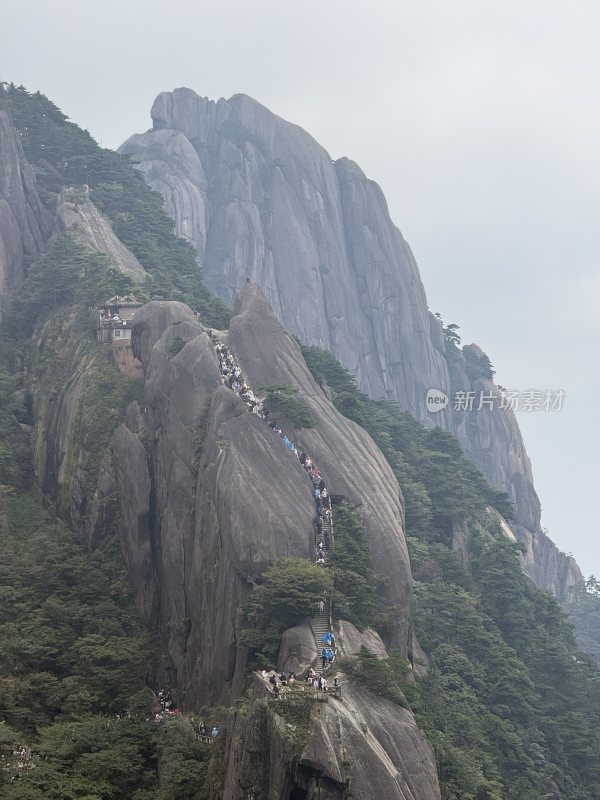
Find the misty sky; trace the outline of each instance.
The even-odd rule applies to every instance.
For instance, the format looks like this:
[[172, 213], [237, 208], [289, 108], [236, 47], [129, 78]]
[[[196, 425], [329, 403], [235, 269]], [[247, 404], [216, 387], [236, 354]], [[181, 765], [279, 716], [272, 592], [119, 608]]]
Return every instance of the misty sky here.
[[269, 0], [204, 2], [117, 0], [89, 3], [0, 0], [0, 78], [43, 92], [105, 146], [116, 147], [131, 134], [150, 128], [149, 110], [157, 92], [184, 85], [214, 99], [243, 91], [310, 132], [334, 157], [348, 156], [384, 188], [393, 218], [415, 252], [432, 310], [461, 326], [464, 342], [478, 341], [497, 368], [496, 380], [508, 389], [564, 389], [567, 403], [560, 413], [519, 414], [543, 508], [543, 524], [560, 547], [576, 556], [585, 574], [600, 573], [600, 528], [596, 506], [600, 438], [594, 413], [600, 399], [597, 344], [600, 319], [600, 158], [600, 5], [584, 1], [388, 0], [308, 0], [294, 4]]

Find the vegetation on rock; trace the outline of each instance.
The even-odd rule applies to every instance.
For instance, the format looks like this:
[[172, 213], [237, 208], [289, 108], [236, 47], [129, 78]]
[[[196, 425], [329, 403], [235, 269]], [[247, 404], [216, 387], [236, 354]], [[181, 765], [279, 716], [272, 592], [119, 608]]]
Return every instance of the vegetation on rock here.
[[392, 401], [371, 399], [357, 389], [355, 380], [330, 353], [319, 348], [302, 346], [302, 350], [308, 366], [316, 380], [332, 392], [334, 405], [340, 412], [360, 425], [370, 434], [385, 456], [399, 481], [405, 500], [407, 529], [413, 534], [435, 539], [441, 535], [448, 542], [452, 528], [452, 523], [462, 518], [477, 515], [488, 505], [493, 505], [507, 520], [514, 518], [514, 510], [508, 495], [490, 486], [477, 468], [463, 456], [459, 443], [453, 435], [439, 428], [427, 429]]
[[241, 635], [241, 643], [246, 646], [259, 666], [271, 666], [276, 661], [283, 631], [297, 624], [312, 614], [316, 598], [323, 598], [331, 591], [332, 583], [329, 574], [319, 566], [313, 564], [305, 558], [289, 557], [279, 559], [262, 574], [260, 583], [255, 583], [244, 611], [244, 620]]
[[314, 422], [308, 408], [303, 401], [296, 397], [298, 391], [295, 387], [287, 385], [271, 385], [262, 387], [257, 390], [266, 393], [266, 409], [279, 421], [280, 425], [293, 427], [299, 429], [312, 427]]
[[91, 188], [91, 199], [109, 219], [117, 236], [129, 247], [150, 275], [144, 288], [150, 299], [174, 299], [183, 301], [199, 312], [206, 324], [218, 328], [227, 327], [231, 310], [205, 287], [192, 247], [174, 234], [173, 223], [164, 210], [162, 197], [148, 187], [141, 175], [127, 157], [100, 147], [89, 134], [70, 121], [53, 103], [40, 93], [29, 93], [24, 88], [11, 85], [6, 89], [12, 116], [28, 160], [34, 167], [41, 199], [53, 210], [57, 196], [64, 187], [86, 185]]
[[[154, 699], [145, 682], [155, 648], [150, 634], [139, 625], [130, 596], [123, 561], [112, 531], [104, 531], [95, 550], [86, 552], [64, 525], [51, 517], [31, 489], [30, 433], [35, 396], [41, 407], [78, 379], [82, 385], [64, 470], [67, 480], [80, 470], [81, 507], [92, 496], [101, 456], [128, 403], [137, 396], [139, 385], [120, 376], [107, 347], [93, 341], [84, 309], [113, 293], [141, 292], [103, 256], [87, 252], [70, 234], [57, 234], [29, 269], [0, 349], [0, 711], [1, 795], [12, 800], [126, 800], [215, 800], [222, 796], [222, 752], [197, 742], [185, 720], [154, 724]], [[402, 487], [415, 589], [415, 628], [431, 665], [426, 677], [414, 684], [406, 661], [396, 653], [381, 661], [364, 649], [341, 665], [349, 675], [377, 694], [412, 709], [435, 750], [444, 800], [592, 800], [600, 796], [600, 673], [590, 658], [577, 651], [571, 628], [553, 598], [531, 586], [521, 571], [519, 547], [505, 539], [485, 507], [492, 504], [509, 520], [514, 512], [507, 496], [489, 486], [449, 433], [424, 427], [389, 401], [373, 400], [358, 391], [353, 377], [326, 351], [306, 346], [302, 351], [315, 378], [328, 389], [338, 410], [367, 430], [384, 453]], [[65, 186], [88, 184], [91, 197], [150, 274], [141, 297], [179, 299], [191, 304], [211, 327], [226, 327], [229, 311], [205, 289], [192, 249], [176, 236], [160, 200], [126, 158], [100, 147], [43, 96], [10, 86], [7, 94], [26, 155], [35, 168], [42, 198], [49, 208]], [[335, 549], [326, 570], [300, 558], [283, 558], [268, 568], [250, 593], [240, 636], [258, 665], [275, 662], [282, 632], [311, 614], [316, 600], [331, 592], [336, 610], [359, 625], [385, 629], [387, 609], [377, 608], [377, 576], [373, 573], [360, 514], [336, 503], [334, 523]], [[298, 428], [313, 425], [309, 412], [289, 387], [266, 387], [272, 411]], [[298, 732], [291, 744], [303, 744], [312, 707], [299, 692], [291, 692], [291, 702], [268, 708]], [[469, 527], [469, 561], [464, 564], [451, 548], [453, 527], [458, 520]], [[473, 378], [493, 375], [490, 361], [466, 353], [467, 370]], [[35, 769], [20, 771], [13, 756], [16, 745], [30, 745]], [[574, 614], [599, 600], [592, 584], [573, 596]], [[455, 325], [444, 328], [450, 365], [461, 341]], [[35, 386], [23, 377], [24, 362], [35, 367]], [[185, 343], [176, 336], [169, 352], [173, 357]], [[34, 349], [29, 339], [44, 326]], [[202, 428], [197, 431], [197, 451], [202, 447]]]
[[333, 596], [335, 617], [347, 619], [361, 629], [368, 626], [380, 628], [385, 627], [385, 621], [379, 609], [377, 597], [378, 579], [371, 565], [371, 559], [366, 540], [366, 533], [360, 515], [343, 502], [335, 506], [334, 512], [335, 518], [334, 528], [335, 546], [330, 555], [328, 566], [333, 578], [334, 591]]

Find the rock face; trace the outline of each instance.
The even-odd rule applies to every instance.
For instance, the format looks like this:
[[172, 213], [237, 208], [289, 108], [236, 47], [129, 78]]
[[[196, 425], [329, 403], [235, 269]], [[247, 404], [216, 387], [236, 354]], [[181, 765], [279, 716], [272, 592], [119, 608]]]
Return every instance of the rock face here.
[[[226, 748], [227, 769], [224, 800], [244, 800], [250, 796], [260, 796], [273, 800], [296, 797], [311, 800], [336, 800], [347, 797], [375, 800], [379, 798], [394, 800], [439, 800], [440, 794], [433, 752], [416, 725], [411, 711], [344, 680], [341, 699], [324, 697], [320, 703], [315, 697], [304, 741], [297, 725], [286, 721], [286, 701], [270, 702], [268, 689], [257, 675], [252, 684], [248, 711], [235, 713], [229, 721]], [[309, 689], [303, 702], [310, 703]]]
[[[143, 398], [129, 403], [92, 475], [92, 455], [82, 431], [88, 424], [82, 406], [100, 350], [82, 338], [76, 313], [55, 316], [38, 332], [35, 348], [35, 463], [41, 485], [60, 500], [63, 511], [90, 547], [112, 528], [118, 533], [140, 617], [158, 631], [164, 657], [156, 680], [177, 686], [178, 701], [185, 706], [232, 704], [240, 696], [246, 676], [246, 653], [238, 642], [241, 610], [255, 579], [279, 556], [314, 558], [314, 504], [312, 485], [298, 459], [275, 433], [223, 384], [213, 343], [193, 312], [180, 302], [152, 302], [137, 311], [131, 345], [145, 372]], [[439, 800], [435, 759], [410, 710], [345, 682], [341, 699], [317, 702], [315, 693], [301, 697], [302, 731], [282, 716], [266, 708], [264, 682], [256, 676], [248, 714], [232, 712], [227, 743], [226, 798], [246, 800], [253, 780], [267, 781], [270, 800], [294, 797], [333, 800], [351, 791], [365, 800]], [[343, 497], [363, 514], [374, 568], [383, 579], [382, 607], [396, 609], [395, 626], [388, 643], [412, 657], [411, 577], [403, 530], [402, 494], [387, 462], [367, 434], [338, 413], [310, 375], [296, 341], [282, 329], [259, 288], [248, 283], [238, 298], [229, 331], [224, 332], [247, 379], [254, 385], [291, 384], [312, 415], [313, 427], [286, 431], [314, 458], [332, 492]], [[364, 644], [383, 658], [386, 646], [372, 630], [360, 633], [346, 621], [339, 628], [340, 653], [352, 654]], [[295, 648], [297, 665], [313, 656], [308, 632], [299, 625], [284, 635], [282, 655], [288, 665]]]
[[62, 190], [58, 198], [56, 211], [59, 225], [63, 230], [72, 231], [84, 245], [97, 252], [104, 253], [115, 267], [138, 283], [143, 283], [148, 275], [134, 254], [120, 240], [115, 234], [110, 223], [89, 198], [89, 190], [87, 186]]
[[32, 348], [31, 364], [35, 414], [35, 424], [32, 437], [34, 470], [41, 489], [56, 499], [59, 510], [75, 529], [82, 532], [82, 518], [84, 514], [84, 497], [83, 486], [86, 480], [87, 449], [82, 445], [80, 417], [82, 401], [88, 379], [91, 363], [80, 337], [74, 334], [75, 316], [70, 314], [63, 319], [50, 319], [40, 330]]
[[297, 444], [311, 456], [322, 472], [333, 493], [342, 496], [361, 513], [366, 529], [373, 567], [383, 579], [386, 604], [396, 609], [398, 625], [390, 645], [398, 648], [406, 655], [411, 655], [412, 629], [410, 621], [411, 573], [403, 532], [403, 502], [399, 486], [386, 460], [365, 431], [341, 415], [329, 401], [311, 376], [296, 342], [280, 325], [271, 311], [261, 290], [255, 284], [247, 284], [236, 300], [235, 314], [230, 323], [229, 340], [246, 376], [253, 386], [286, 385], [297, 388], [297, 398], [305, 403], [315, 422], [313, 427], [290, 431]]
[[3, 88], [0, 84], [0, 320], [6, 312], [12, 292], [19, 286], [24, 276], [24, 259], [28, 256], [33, 256], [42, 249], [52, 227], [52, 217], [43, 207], [38, 196], [33, 169], [25, 160], [17, 132], [14, 127]]
[[184, 88], [159, 95], [152, 110], [155, 131], [130, 138], [120, 149], [138, 161], [150, 185], [162, 193], [179, 234], [190, 240], [197, 249], [207, 285], [230, 304], [247, 277], [261, 286], [278, 319], [303, 340], [329, 349], [358, 376], [361, 385], [373, 395], [399, 398], [405, 407], [423, 407], [423, 394], [444, 371], [443, 358], [431, 343], [430, 322], [424, 291], [410, 250], [390, 220], [383, 192], [346, 158], [333, 163], [326, 151], [301, 129], [282, 120], [245, 95], [213, 103]]
[[153, 131], [131, 137], [120, 149], [137, 161], [149, 184], [162, 194], [178, 233], [194, 245], [208, 286], [230, 304], [247, 277], [261, 287], [280, 322], [303, 341], [329, 349], [356, 376], [360, 387], [372, 396], [391, 398], [426, 424], [439, 424], [457, 435], [467, 456], [479, 466], [492, 484], [511, 494], [517, 509], [517, 532], [528, 548], [527, 569], [540, 586], [556, 591], [568, 585], [579, 572], [575, 563], [560, 552], [540, 529], [540, 505], [533, 484], [531, 468], [514, 415], [504, 412], [453, 414], [450, 406], [434, 414], [426, 410], [425, 393], [432, 387], [446, 393], [494, 388], [492, 381], [468, 374], [481, 351], [470, 345], [459, 359], [449, 359], [440, 322], [428, 310], [426, 297], [411, 251], [390, 218], [382, 191], [350, 159], [332, 161], [327, 152], [302, 129], [283, 120], [244, 94], [213, 102], [185, 88], [158, 95], [152, 109]]
[[[81, 433], [80, 407], [95, 362], [94, 349], [80, 349], [69, 325], [56, 320], [41, 331], [37, 347], [46, 365], [48, 352], [61, 352], [64, 371], [73, 377], [64, 386], [59, 377], [48, 392], [43, 374], [38, 377], [36, 392], [36, 469], [42, 486], [60, 499], [63, 511], [86, 542], [93, 543], [111, 525], [118, 532], [129, 568], [137, 607], [144, 621], [157, 625], [164, 645], [164, 679], [179, 687], [180, 699], [190, 705], [228, 703], [239, 694], [246, 670], [244, 650], [238, 644], [240, 610], [255, 579], [279, 556], [314, 557], [314, 505], [312, 485], [300, 463], [277, 435], [222, 384], [216, 355], [209, 337], [190, 309], [181, 303], [153, 301], [137, 311], [132, 340], [133, 352], [144, 368], [143, 401], [131, 403], [100, 460], [97, 478], [90, 473], [91, 458]], [[312, 415], [314, 426], [300, 430], [285, 429], [318, 463], [329, 487], [363, 514], [374, 568], [382, 578], [382, 604], [394, 613], [395, 625], [387, 643], [412, 657], [411, 576], [403, 529], [403, 501], [399, 486], [384, 457], [366, 433], [337, 412], [310, 375], [296, 341], [279, 324], [259, 288], [249, 283], [240, 295], [227, 337], [246, 378], [255, 387], [276, 384], [293, 385]]]

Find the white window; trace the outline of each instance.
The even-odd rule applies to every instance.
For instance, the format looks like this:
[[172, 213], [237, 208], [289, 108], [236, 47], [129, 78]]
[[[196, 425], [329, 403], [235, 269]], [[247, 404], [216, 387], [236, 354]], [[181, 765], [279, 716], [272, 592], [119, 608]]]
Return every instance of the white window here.
[[117, 329], [115, 329], [114, 332], [114, 337], [116, 338], [120, 338], [121, 336], [121, 330]]

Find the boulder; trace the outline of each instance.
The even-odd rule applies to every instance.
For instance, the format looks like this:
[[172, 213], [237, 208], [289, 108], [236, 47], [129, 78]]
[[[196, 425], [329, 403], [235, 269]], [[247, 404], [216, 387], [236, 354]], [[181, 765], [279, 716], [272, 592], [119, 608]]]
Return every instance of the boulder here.
[[292, 672], [298, 676], [307, 671], [316, 661], [318, 657], [318, 652], [313, 629], [308, 620], [301, 624], [288, 629], [283, 633], [279, 653], [277, 669], [288, 674]]
[[336, 651], [339, 656], [352, 656], [356, 654], [364, 647], [372, 653], [382, 659], [387, 658], [388, 654], [385, 646], [379, 634], [371, 628], [367, 628], [363, 631], [359, 631], [353, 624], [346, 620], [340, 620], [337, 627], [336, 634]]

